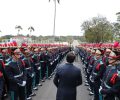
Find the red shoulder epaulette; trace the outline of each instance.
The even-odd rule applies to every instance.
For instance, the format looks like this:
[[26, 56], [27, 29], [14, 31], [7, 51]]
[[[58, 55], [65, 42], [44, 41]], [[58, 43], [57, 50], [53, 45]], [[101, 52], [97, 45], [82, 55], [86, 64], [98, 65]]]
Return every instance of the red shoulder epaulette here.
[[94, 62], [94, 61], [93, 59], [91, 63], [90, 61], [91, 66]]
[[86, 59], [90, 60], [91, 56], [87, 56], [89, 57]]
[[118, 74], [117, 73], [113, 74], [113, 75], [110, 81], [112, 84], [115, 84], [116, 79], [118, 76]]
[[25, 68], [25, 63], [22, 59], [21, 61], [22, 63]]
[[4, 76], [3, 75], [3, 74], [0, 70], [0, 77]]
[[4, 69], [5, 68], [5, 64], [2, 60], [1, 62]]
[[33, 60], [30, 56], [30, 61], [33, 62]]
[[99, 63], [96, 67], [96, 71], [97, 69], [99, 72], [100, 67], [100, 64]]

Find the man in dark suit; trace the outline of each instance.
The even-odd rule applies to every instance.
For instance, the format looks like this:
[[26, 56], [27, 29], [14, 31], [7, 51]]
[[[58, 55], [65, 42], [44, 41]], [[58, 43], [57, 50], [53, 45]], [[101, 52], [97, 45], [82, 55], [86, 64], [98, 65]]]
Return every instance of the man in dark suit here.
[[59, 66], [61, 67], [58, 67], [53, 81], [57, 88], [57, 91], [56, 100], [76, 100], [76, 87], [82, 84], [82, 81], [81, 70], [74, 65], [73, 64], [73, 63], [75, 59], [75, 54], [71, 52], [69, 54], [68, 52], [66, 59], [67, 63], [64, 63], [66, 64]]

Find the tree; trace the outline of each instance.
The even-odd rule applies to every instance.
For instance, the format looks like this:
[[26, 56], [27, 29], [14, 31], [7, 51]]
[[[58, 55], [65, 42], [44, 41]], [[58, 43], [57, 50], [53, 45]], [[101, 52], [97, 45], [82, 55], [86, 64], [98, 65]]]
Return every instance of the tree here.
[[88, 42], [93, 42], [97, 43], [102, 42], [107, 42], [112, 41], [113, 37], [112, 33], [113, 35], [113, 29], [112, 24], [108, 21], [107, 21], [106, 17], [98, 16], [99, 17], [94, 17], [90, 20], [88, 20], [82, 23], [84, 24], [81, 25], [83, 32], [84, 30], [84, 35], [87, 43]]
[[19, 34], [22, 29], [23, 28], [19, 25], [16, 25], [15, 28], [16, 29], [18, 30], [18, 36]]
[[113, 24], [114, 30], [113, 28], [114, 35], [113, 33], [114, 39], [115, 40], [120, 41], [120, 12], [118, 12], [116, 13], [117, 17], [117, 22], [114, 22]]
[[30, 26], [28, 29], [30, 31], [30, 35], [31, 37], [31, 32], [35, 31], [34, 27]]

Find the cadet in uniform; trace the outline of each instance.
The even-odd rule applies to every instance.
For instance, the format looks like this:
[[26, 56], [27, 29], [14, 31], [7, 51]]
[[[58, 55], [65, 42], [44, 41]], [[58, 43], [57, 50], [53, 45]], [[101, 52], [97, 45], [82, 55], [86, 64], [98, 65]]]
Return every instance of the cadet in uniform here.
[[4, 71], [4, 67], [5, 67], [3, 62], [4, 61], [0, 60], [0, 100], [4, 100], [4, 93], [7, 91], [4, 91], [5, 87], [4, 82], [5, 84]]
[[26, 93], [25, 87], [26, 89], [26, 72], [25, 67], [23, 62], [20, 58], [20, 49], [16, 48], [13, 48], [12, 51], [12, 60], [5, 64], [6, 66], [5, 70], [8, 78], [9, 84], [9, 90], [10, 96], [10, 100], [26, 100], [26, 95], [25, 91]]
[[103, 81], [99, 90], [100, 94], [102, 94], [104, 98], [104, 100], [116, 100], [115, 97], [116, 96], [118, 95], [116, 94], [120, 95], [120, 66], [118, 66], [118, 62], [120, 59], [120, 53], [118, 54], [119, 53], [115, 51], [111, 51], [110, 55], [109, 56], [109, 66], [108, 64], [107, 69], [103, 78]]
[[94, 100], [99, 100], [99, 88], [101, 84], [101, 80], [103, 77], [103, 75], [105, 71], [106, 67], [105, 67], [103, 62], [102, 59], [102, 53], [103, 51], [99, 49], [97, 51], [96, 49], [96, 53], [95, 56], [97, 60], [94, 65], [91, 75], [91, 79], [93, 83], [94, 87], [93, 86], [94, 90]]
[[35, 87], [40, 86], [41, 86], [40, 81], [41, 70], [40, 72], [41, 68], [40, 63], [39, 51], [38, 48], [34, 48], [34, 55], [32, 57], [33, 62], [35, 66], [34, 65], [35, 77]]
[[25, 67], [27, 75], [26, 88], [27, 100], [31, 100], [33, 98], [30, 96], [35, 96], [36, 94], [32, 92], [33, 84], [35, 72], [34, 71], [34, 67], [33, 60], [31, 58], [29, 52], [30, 54], [30, 50], [26, 48], [24, 50], [24, 54], [25, 58], [24, 56], [23, 60], [25, 64]]

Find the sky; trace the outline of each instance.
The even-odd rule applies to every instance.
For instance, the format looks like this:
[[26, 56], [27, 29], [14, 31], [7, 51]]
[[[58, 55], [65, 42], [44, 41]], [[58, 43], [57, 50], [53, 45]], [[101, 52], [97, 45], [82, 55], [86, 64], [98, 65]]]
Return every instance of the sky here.
[[[15, 26], [18, 25], [22, 26], [23, 30], [19, 33], [26, 35], [27, 34], [29, 34], [28, 28], [29, 26], [33, 26], [35, 30], [32, 34], [37, 36], [41, 35], [45, 36], [49, 35], [53, 35], [54, 15], [54, 0], [51, 0], [49, 3], [49, 0], [0, 0], [0, 30], [2, 31], [0, 34], [0, 36], [7, 35], [15, 35], [17, 34], [17, 30], [15, 30]], [[96, 17], [99, 15], [103, 15], [101, 16], [107, 17], [108, 20], [112, 22], [115, 22], [117, 18], [116, 13], [120, 11], [120, 0], [60, 0], [60, 4], [57, 3], [56, 23], [56, 28], [55, 35], [57, 36], [61, 36], [74, 35], [79, 36], [83, 35], [83, 32], [82, 32], [80, 27], [83, 22], [92, 18], [92, 17]]]

